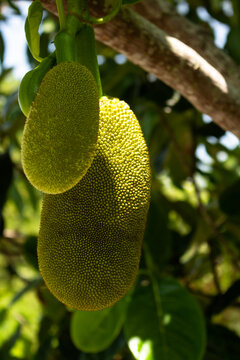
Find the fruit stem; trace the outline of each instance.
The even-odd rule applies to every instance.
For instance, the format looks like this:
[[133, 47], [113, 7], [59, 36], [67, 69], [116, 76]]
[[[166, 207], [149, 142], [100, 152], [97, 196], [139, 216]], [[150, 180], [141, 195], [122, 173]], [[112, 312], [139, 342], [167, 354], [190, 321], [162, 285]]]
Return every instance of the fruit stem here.
[[122, 5], [122, 0], [119, 0], [113, 1], [113, 8], [111, 12], [105, 16], [100, 18], [93, 17], [89, 14], [88, 7], [88, 1], [86, 0], [77, 0], [79, 1], [73, 0], [68, 0], [68, 5], [69, 13], [77, 15], [83, 22], [86, 22], [93, 25], [94, 24], [102, 24], [108, 22], [114, 18], [119, 11]]
[[67, 21], [68, 31], [75, 37], [76, 45], [76, 61], [87, 67], [91, 72], [94, 77], [97, 84], [100, 98], [102, 95], [102, 87], [97, 59], [95, 39], [93, 27], [88, 23], [89, 18], [88, 1], [86, 0], [68, 0], [68, 14]]
[[63, 2], [62, 0], [56, 0], [57, 9], [59, 18], [60, 28], [62, 30], [66, 29], [66, 18], [64, 9]]
[[122, 0], [116, 0], [114, 6], [112, 12], [111, 12], [105, 16], [100, 18], [94, 18], [96, 17], [89, 16], [88, 21], [92, 24], [103, 24], [110, 21], [111, 20], [116, 16], [120, 9], [122, 5]]
[[57, 62], [58, 64], [62, 62], [69, 61], [75, 61], [75, 38], [70, 34], [66, 31], [63, 30], [58, 33], [55, 37], [54, 42], [56, 49], [56, 54]]
[[81, 19], [87, 14], [88, 17], [88, 9], [86, 14], [87, 2], [88, 1], [82, 0], [68, 0], [67, 20], [67, 30], [74, 38], [82, 25]]
[[76, 57], [77, 61], [88, 68], [91, 72], [94, 77], [97, 84], [99, 93], [99, 97], [101, 97], [103, 93], [102, 92], [102, 87], [97, 57], [95, 39], [93, 27], [88, 24], [82, 24], [81, 28], [76, 37]]
[[68, 14], [72, 14], [80, 18], [81, 19], [85, 19], [86, 16], [88, 16], [88, 1], [86, 0], [68, 0]]

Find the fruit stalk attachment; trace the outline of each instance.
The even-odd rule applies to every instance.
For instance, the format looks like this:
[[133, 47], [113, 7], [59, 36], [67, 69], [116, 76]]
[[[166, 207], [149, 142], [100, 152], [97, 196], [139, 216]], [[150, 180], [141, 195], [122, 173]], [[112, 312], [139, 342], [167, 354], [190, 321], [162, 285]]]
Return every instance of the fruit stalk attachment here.
[[[59, 16], [60, 30], [55, 37], [54, 42], [56, 49], [56, 54], [57, 62], [58, 64], [62, 62], [69, 61], [75, 61], [75, 34], [77, 30], [76, 23], [71, 21], [69, 24], [69, 22], [65, 15], [63, 4], [62, 0], [56, 0], [58, 15]], [[74, 31], [72, 31], [73, 26], [74, 27]]]

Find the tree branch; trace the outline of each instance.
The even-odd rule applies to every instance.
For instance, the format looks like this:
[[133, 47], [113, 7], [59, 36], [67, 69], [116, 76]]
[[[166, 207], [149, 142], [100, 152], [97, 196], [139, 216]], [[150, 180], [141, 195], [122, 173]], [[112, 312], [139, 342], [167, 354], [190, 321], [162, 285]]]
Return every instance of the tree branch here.
[[[157, 77], [171, 87], [177, 90], [193, 104], [198, 110], [211, 116], [218, 125], [240, 137], [240, 71], [234, 62], [221, 50], [215, 47], [210, 36], [200, 29], [199, 25], [193, 24], [185, 18], [178, 15], [162, 0], [145, 0], [134, 7], [135, 11], [127, 7], [123, 7], [117, 16], [109, 23], [95, 27], [96, 38], [126, 56], [129, 60]], [[56, 13], [54, 0], [42, 0], [43, 5], [51, 11]], [[95, 16], [100, 14], [100, 4], [90, 6]], [[167, 35], [159, 26], [175, 36]]]
[[215, 46], [213, 37], [209, 31], [209, 29], [194, 23], [177, 13], [175, 6], [165, 0], [143, 0], [134, 6], [134, 9], [141, 15], [160, 28], [169, 35], [175, 37], [193, 49], [219, 71], [225, 76], [230, 76], [234, 75], [233, 81], [236, 81], [237, 86], [239, 86], [240, 78], [240, 69], [228, 55], [222, 50]]

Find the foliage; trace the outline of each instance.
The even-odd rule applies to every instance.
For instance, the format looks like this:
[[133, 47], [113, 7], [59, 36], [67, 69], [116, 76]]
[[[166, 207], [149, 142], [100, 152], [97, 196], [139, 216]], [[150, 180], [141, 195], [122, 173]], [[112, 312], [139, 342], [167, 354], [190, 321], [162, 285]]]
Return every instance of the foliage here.
[[[17, 101], [17, 82], [4, 60], [6, 45], [6, 40], [1, 30], [0, 37], [0, 208], [0, 359], [83, 360], [176, 360], [234, 360], [240, 358], [240, 334], [239, 287], [240, 263], [240, 183], [239, 146], [226, 146], [227, 133], [194, 109], [192, 105], [172, 89], [126, 60], [123, 56], [99, 43], [97, 47], [104, 93], [125, 100], [136, 114], [140, 122], [149, 148], [152, 168], [152, 200], [149, 213], [139, 274], [134, 287], [126, 297], [111, 308], [95, 313], [74, 312], [57, 301], [49, 292], [42, 281], [37, 266], [36, 248], [41, 202], [41, 194], [30, 185], [23, 174], [20, 159], [20, 145], [25, 118], [19, 108]], [[236, 62], [240, 62], [239, 46], [240, 36], [240, 2], [235, 0], [191, 0], [185, 1], [169, 0], [179, 11], [184, 2], [186, 12], [185, 16], [207, 28], [212, 25], [203, 21], [201, 14], [204, 9], [217, 21], [229, 27], [225, 50]], [[35, 56], [47, 57], [52, 39], [58, 28], [57, 20], [49, 13], [45, 12], [40, 33], [40, 49], [37, 34], [31, 49]], [[6, 10], [0, 17], [0, 23], [6, 21], [9, 16], [20, 16], [19, 4], [9, 1], [1, 2], [2, 9]], [[26, 50], [30, 66], [37, 65], [30, 52]]]

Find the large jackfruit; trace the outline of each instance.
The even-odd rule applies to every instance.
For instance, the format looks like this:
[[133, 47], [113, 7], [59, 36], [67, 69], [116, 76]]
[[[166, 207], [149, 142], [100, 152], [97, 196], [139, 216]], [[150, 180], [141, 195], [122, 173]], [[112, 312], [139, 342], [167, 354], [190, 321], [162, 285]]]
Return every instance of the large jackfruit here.
[[84, 66], [78, 63], [72, 62], [63, 62], [51, 69], [44, 77], [32, 105], [25, 125], [22, 142], [22, 161], [24, 172], [31, 183], [38, 189], [46, 193], [54, 194], [64, 192], [77, 184], [79, 180], [83, 177], [90, 165], [95, 154], [98, 133], [99, 121], [99, 97], [96, 83], [90, 71]]
[[126, 103], [117, 99], [103, 97], [100, 101], [100, 118], [99, 135], [96, 155], [91, 166], [86, 174], [78, 184], [67, 192], [57, 195], [44, 195], [38, 244], [38, 255], [40, 271], [50, 291], [62, 302], [75, 309], [84, 310], [100, 310], [113, 304], [126, 294], [135, 280], [138, 270], [142, 241], [149, 204], [150, 192], [150, 168], [148, 151], [137, 119]]

